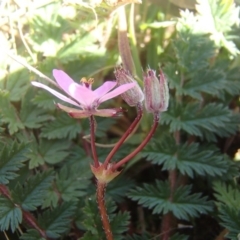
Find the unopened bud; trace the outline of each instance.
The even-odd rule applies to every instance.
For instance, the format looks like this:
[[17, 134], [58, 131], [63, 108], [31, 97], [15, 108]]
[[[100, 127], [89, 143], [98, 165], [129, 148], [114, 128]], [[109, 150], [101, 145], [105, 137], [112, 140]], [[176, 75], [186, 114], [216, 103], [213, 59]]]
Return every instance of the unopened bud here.
[[121, 95], [121, 96], [127, 104], [131, 106], [135, 106], [139, 103], [141, 103], [144, 99], [144, 95], [142, 90], [135, 79], [133, 77], [129, 72], [125, 70], [121, 67], [120, 67], [116, 69], [114, 73], [115, 73], [117, 84], [120, 85], [128, 83], [135, 83], [135, 86], [122, 94]]
[[145, 103], [145, 107], [148, 112], [155, 113], [159, 113], [167, 110], [169, 101], [169, 90], [166, 78], [161, 70], [160, 71], [159, 79], [158, 79], [154, 70], [148, 69], [147, 72], [144, 77], [144, 87]]

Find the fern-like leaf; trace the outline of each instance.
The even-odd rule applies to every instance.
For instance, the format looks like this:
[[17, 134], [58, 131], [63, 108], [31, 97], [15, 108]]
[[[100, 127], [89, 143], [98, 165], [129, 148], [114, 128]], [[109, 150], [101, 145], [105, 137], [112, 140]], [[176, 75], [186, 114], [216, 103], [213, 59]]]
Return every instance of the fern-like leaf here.
[[0, 159], [0, 183], [3, 184], [7, 184], [10, 180], [14, 179], [19, 174], [15, 173], [22, 167], [23, 167], [23, 162], [24, 162], [29, 159], [26, 157], [28, 150], [28, 145], [24, 144], [25, 143], [19, 144], [16, 142], [11, 142], [4, 146], [1, 146]]
[[190, 103], [184, 106], [184, 107], [172, 102], [170, 109], [162, 115], [162, 119], [161, 123], [170, 124], [170, 131], [173, 132], [181, 130], [185, 131], [190, 134], [196, 136], [203, 137], [202, 130], [211, 131], [218, 135], [218, 128], [223, 127], [230, 121], [229, 117], [231, 116], [231, 112], [228, 108], [221, 104], [211, 103], [207, 105], [201, 109], [199, 103]]
[[1, 109], [0, 107], [1, 122], [8, 124], [8, 128], [9, 132], [11, 135], [17, 132], [22, 129], [24, 129], [24, 125], [21, 121], [19, 117], [19, 115], [16, 109], [12, 104], [9, 99], [9, 94], [6, 92], [0, 91], [0, 103]]
[[225, 183], [219, 181], [215, 181], [213, 185], [213, 188], [215, 192], [214, 196], [215, 196], [218, 201], [232, 208], [239, 209], [240, 211], [240, 200], [239, 202], [240, 196], [240, 191], [236, 186], [234, 187], [231, 185], [230, 184], [228, 185]]
[[13, 233], [17, 228], [18, 226], [22, 221], [22, 213], [21, 209], [8, 199], [0, 196], [0, 230], [3, 231], [8, 230], [10, 227]]
[[161, 143], [156, 141], [152, 144], [147, 146], [143, 151], [143, 156], [146, 156], [148, 160], [155, 164], [162, 165], [164, 170], [169, 170], [178, 169], [183, 175], [186, 174], [193, 178], [195, 173], [201, 175], [220, 176], [226, 173], [228, 164], [223, 155], [218, 152], [215, 148], [208, 147], [206, 146], [205, 148], [201, 147], [197, 143], [189, 144], [177, 145], [173, 139], [167, 138], [169, 139], [164, 139]]
[[228, 206], [226, 206], [222, 205], [219, 211], [220, 211], [220, 216], [219, 214], [222, 223], [220, 224], [223, 225], [227, 230], [228, 228], [229, 232], [226, 236], [232, 240], [238, 240], [240, 236], [240, 209], [237, 210]]
[[36, 210], [37, 207], [41, 205], [43, 201], [46, 196], [47, 189], [49, 188], [52, 182], [53, 177], [51, 172], [49, 171], [41, 174], [40, 173], [30, 177], [23, 187], [19, 184], [18, 184], [12, 194], [14, 201], [15, 202], [22, 206], [22, 208], [28, 211], [31, 211]]
[[81, 131], [81, 128], [79, 122], [74, 119], [70, 117], [65, 113], [60, 113], [55, 120], [50, 123], [49, 123], [42, 128], [42, 131], [41, 136], [50, 139], [61, 139], [65, 138], [72, 139], [76, 137]]
[[72, 203], [64, 203], [60, 206], [59, 206], [52, 210], [48, 210], [43, 213], [41, 217], [39, 217], [39, 223], [46, 232], [47, 236], [54, 239], [58, 238], [61, 236], [70, 229], [70, 223], [72, 220], [74, 213], [76, 209], [76, 205]]
[[21, 240], [45, 240], [45, 238], [41, 237], [40, 233], [36, 230], [34, 229], [28, 229], [26, 233], [23, 233], [20, 237]]
[[58, 140], [53, 141], [45, 140], [41, 139], [39, 145], [35, 142], [33, 142], [31, 146], [31, 151], [27, 154], [30, 159], [29, 165], [30, 169], [36, 167], [45, 163], [54, 164], [58, 163], [64, 160], [69, 154], [68, 150], [70, 146], [70, 142], [62, 140], [62, 141]]
[[181, 186], [175, 190], [171, 197], [170, 186], [168, 182], [156, 181], [156, 185], [144, 184], [143, 188], [138, 187], [134, 190], [130, 192], [129, 197], [133, 200], [138, 201], [138, 203], [143, 205], [143, 206], [153, 210], [154, 215], [155, 214], [172, 212], [176, 218], [187, 220], [191, 217], [196, 217], [202, 214], [206, 214], [212, 210], [212, 203], [205, 198], [207, 197], [201, 197], [201, 194], [197, 193], [191, 194], [191, 186]]

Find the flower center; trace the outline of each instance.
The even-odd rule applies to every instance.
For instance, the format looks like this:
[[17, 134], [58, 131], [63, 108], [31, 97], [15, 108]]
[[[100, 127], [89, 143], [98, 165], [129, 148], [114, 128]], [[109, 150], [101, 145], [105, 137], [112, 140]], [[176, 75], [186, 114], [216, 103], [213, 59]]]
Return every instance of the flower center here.
[[82, 82], [82, 85], [89, 89], [91, 89], [92, 84], [94, 83], [94, 79], [92, 78], [86, 79], [88, 78], [83, 77], [80, 81], [81, 84]]

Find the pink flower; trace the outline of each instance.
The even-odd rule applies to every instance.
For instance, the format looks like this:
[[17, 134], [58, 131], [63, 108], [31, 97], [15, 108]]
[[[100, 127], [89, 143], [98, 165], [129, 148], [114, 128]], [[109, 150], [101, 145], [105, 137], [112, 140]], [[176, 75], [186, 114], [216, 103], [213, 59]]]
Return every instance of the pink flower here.
[[98, 109], [99, 105], [103, 102], [115, 97], [130, 89], [136, 85], [134, 83], [130, 83], [122, 85], [112, 90], [117, 84], [116, 82], [112, 81], [107, 81], [103, 83], [100, 87], [94, 90], [90, 89], [92, 88], [93, 79], [86, 80], [85, 78], [82, 79], [80, 84], [78, 84], [69, 77], [66, 73], [61, 70], [53, 69], [53, 75], [57, 82], [59, 86], [69, 97], [66, 96], [43, 84], [38, 82], [31, 82], [34, 86], [42, 88], [48, 91], [60, 99], [68, 103], [77, 107], [78, 109], [65, 106], [59, 103], [56, 105], [61, 109], [69, 114], [72, 118], [84, 118], [89, 117], [93, 115], [105, 117], [110, 117], [118, 115], [122, 110], [120, 109]]

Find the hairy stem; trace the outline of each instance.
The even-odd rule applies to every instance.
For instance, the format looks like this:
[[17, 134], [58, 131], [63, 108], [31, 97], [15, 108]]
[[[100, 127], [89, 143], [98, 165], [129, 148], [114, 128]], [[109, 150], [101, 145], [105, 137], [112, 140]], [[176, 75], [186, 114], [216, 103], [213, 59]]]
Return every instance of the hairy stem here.
[[113, 240], [113, 235], [111, 229], [109, 220], [106, 209], [104, 197], [105, 193], [106, 184], [99, 181], [97, 181], [97, 200], [98, 206], [100, 213], [101, 219], [103, 226], [104, 232], [105, 230], [106, 238], [108, 240]]
[[116, 144], [109, 154], [108, 155], [103, 165], [104, 165], [104, 168], [107, 168], [107, 166], [111, 160], [114, 155], [121, 146], [128, 136], [133, 132], [140, 121], [142, 117], [143, 113], [143, 110], [142, 105], [140, 102], [137, 106], [137, 115], [135, 119], [127, 130]]
[[95, 168], [99, 167], [99, 163], [97, 155], [96, 147], [95, 142], [95, 134], [96, 124], [94, 116], [90, 116], [89, 121], [90, 119], [90, 130], [91, 140], [91, 144], [92, 154], [94, 162], [94, 167], [97, 167]]
[[154, 122], [152, 127], [150, 131], [142, 143], [132, 152], [128, 155], [113, 166], [112, 170], [116, 170], [123, 165], [129, 161], [141, 151], [146, 145], [150, 140], [155, 132], [158, 126], [159, 122], [159, 116], [160, 115], [156, 114], [154, 116]]
[[[173, 229], [176, 229], [177, 225], [177, 221], [173, 214], [170, 212], [169, 212], [163, 216], [161, 226], [162, 240], [169, 240], [173, 232]], [[177, 169], [172, 169], [174, 170], [169, 170], [168, 174], [168, 178], [170, 185], [170, 194], [169, 201], [172, 202], [173, 195], [175, 191], [177, 183], [178, 173], [177, 174]], [[174, 134], [175, 141], [178, 146], [180, 143], [180, 131], [176, 131]], [[177, 155], [176, 158], [178, 157]]]
[[132, 58], [132, 54], [130, 48], [128, 39], [127, 34], [127, 26], [125, 9], [124, 7], [120, 7], [118, 10], [118, 43], [120, 55], [121, 56], [124, 69], [128, 70], [130, 73], [134, 75], [135, 73], [135, 68], [134, 63]]

